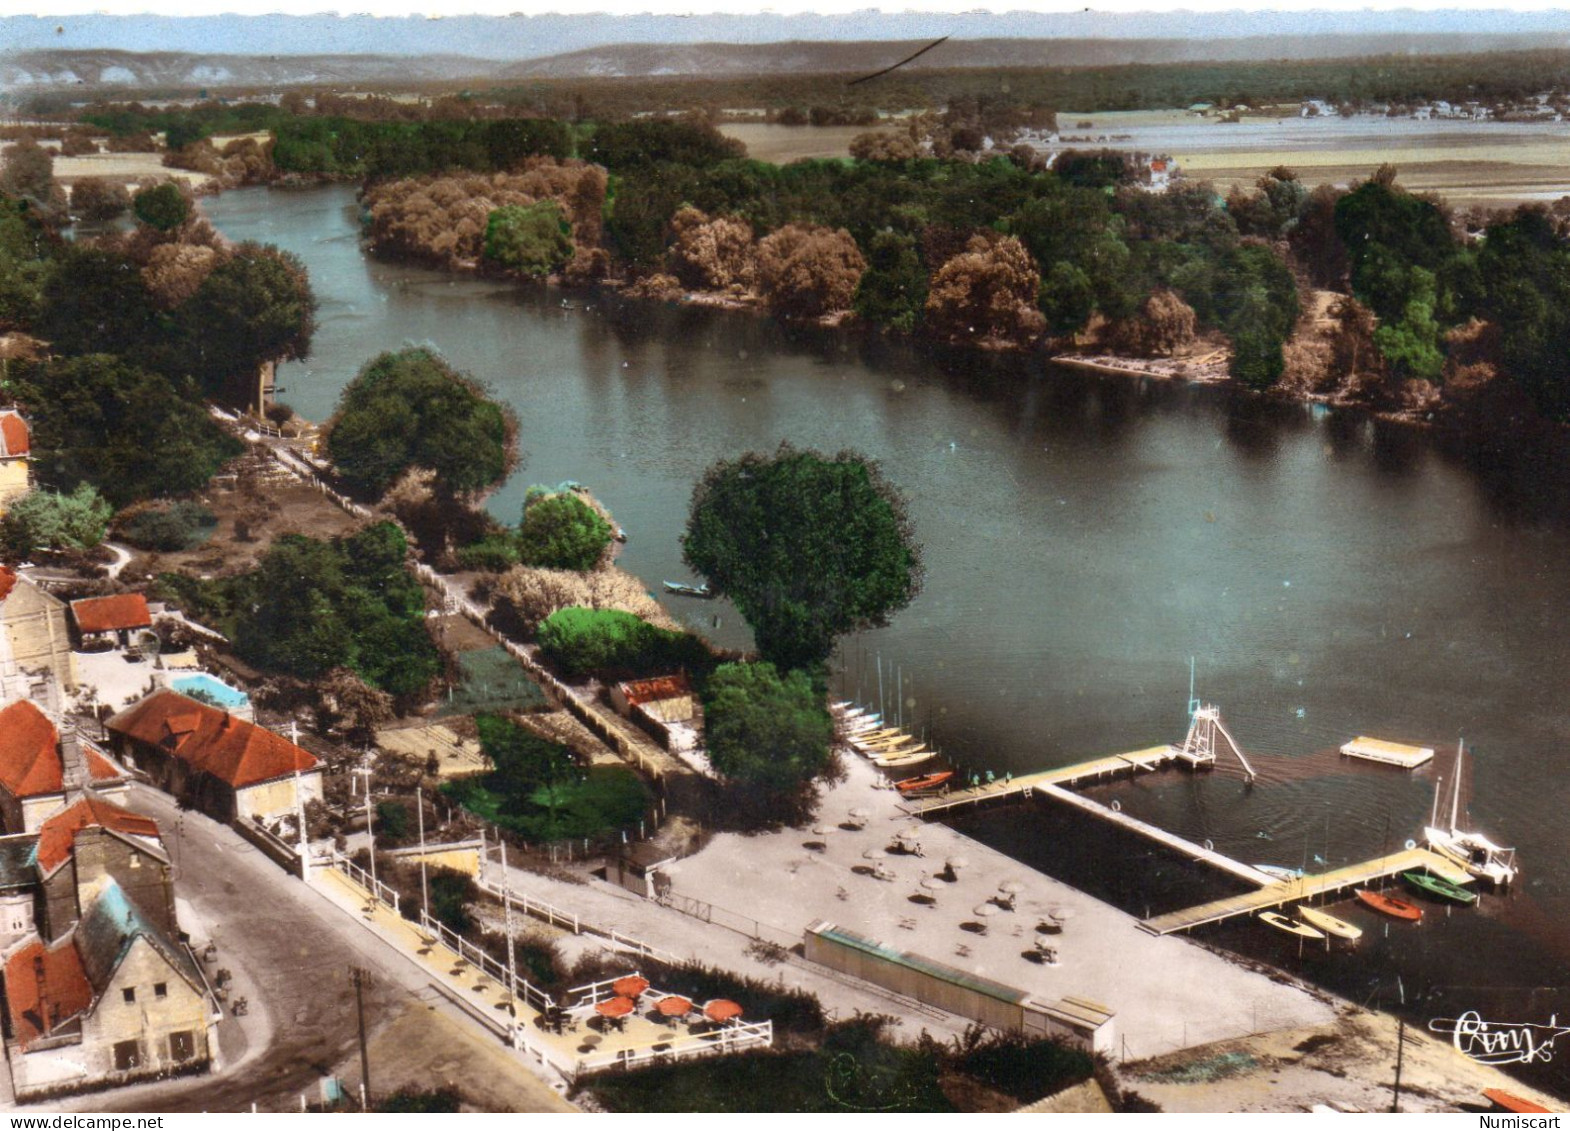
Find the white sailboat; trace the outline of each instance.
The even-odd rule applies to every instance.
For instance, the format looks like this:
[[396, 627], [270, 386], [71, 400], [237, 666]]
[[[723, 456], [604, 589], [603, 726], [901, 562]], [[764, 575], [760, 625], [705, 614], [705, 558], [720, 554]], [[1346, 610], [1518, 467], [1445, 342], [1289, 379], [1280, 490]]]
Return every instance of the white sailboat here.
[[1516, 877], [1518, 870], [1515, 864], [1515, 849], [1499, 846], [1479, 832], [1458, 829], [1464, 743], [1459, 743], [1455, 768], [1448, 829], [1439, 827], [1438, 810], [1441, 783], [1437, 783], [1430, 825], [1424, 829], [1425, 844], [1428, 848], [1463, 868], [1470, 874], [1500, 887], [1509, 885]]

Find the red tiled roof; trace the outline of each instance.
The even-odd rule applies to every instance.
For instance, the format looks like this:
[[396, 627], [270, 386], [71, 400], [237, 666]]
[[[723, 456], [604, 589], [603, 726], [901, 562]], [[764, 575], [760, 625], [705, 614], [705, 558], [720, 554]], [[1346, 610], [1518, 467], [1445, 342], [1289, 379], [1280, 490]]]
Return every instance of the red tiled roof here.
[[684, 673], [673, 675], [621, 683], [620, 689], [630, 703], [638, 705], [657, 701], [692, 696], [693, 690]]
[[59, 792], [63, 789], [62, 768], [58, 750], [58, 736], [53, 724], [36, 705], [26, 700], [19, 700], [0, 711], [0, 784], [14, 797], [23, 798]]
[[30, 450], [30, 434], [26, 422], [14, 412], [0, 414], [0, 456], [13, 457], [27, 455]]
[[73, 601], [70, 606], [79, 630], [85, 634], [147, 627], [151, 626], [151, 616], [143, 594], [123, 594], [119, 595]]
[[91, 747], [85, 748], [90, 778], [94, 781], [116, 781], [125, 777], [124, 773], [99, 752]]
[[0, 566], [0, 602], [10, 594], [16, 583], [18, 576], [8, 569]]
[[40, 870], [46, 876], [55, 871], [70, 856], [76, 833], [85, 828], [95, 826], [132, 836], [160, 838], [157, 821], [94, 797], [87, 797], [46, 820], [40, 828], [36, 858]]
[[[89, 1008], [93, 998], [93, 992], [80, 956], [70, 936], [48, 949], [39, 941], [34, 941], [13, 954], [5, 965], [5, 984], [12, 1029], [16, 1041], [24, 1048], [45, 1033], [43, 1010], [48, 1009], [50, 1031], [66, 1023]], [[40, 958], [43, 975], [42, 994], [39, 982]]]
[[1150, 167], [1153, 172], [1162, 172], [1167, 170], [1167, 162], [1164, 160], [1152, 160]]
[[110, 719], [107, 725], [112, 731], [147, 744], [157, 746], [197, 769], [238, 788], [289, 775], [297, 770], [307, 773], [318, 766], [315, 756], [277, 734], [167, 689], [151, 696]]

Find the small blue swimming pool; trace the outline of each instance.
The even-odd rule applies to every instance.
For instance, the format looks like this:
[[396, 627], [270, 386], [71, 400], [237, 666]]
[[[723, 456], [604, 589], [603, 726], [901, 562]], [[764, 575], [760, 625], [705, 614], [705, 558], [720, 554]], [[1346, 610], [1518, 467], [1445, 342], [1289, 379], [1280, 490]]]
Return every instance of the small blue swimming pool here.
[[206, 673], [200, 673], [173, 679], [170, 685], [173, 690], [185, 694], [197, 692], [204, 698], [210, 699], [224, 709], [232, 712], [249, 707], [249, 698], [246, 693]]

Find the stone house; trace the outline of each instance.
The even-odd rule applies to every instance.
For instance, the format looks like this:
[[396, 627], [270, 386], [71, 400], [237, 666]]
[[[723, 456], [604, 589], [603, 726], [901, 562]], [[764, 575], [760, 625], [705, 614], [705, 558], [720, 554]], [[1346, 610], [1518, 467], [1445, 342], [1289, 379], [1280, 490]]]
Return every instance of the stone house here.
[[11, 501], [24, 495], [31, 489], [30, 474], [30, 431], [24, 419], [13, 409], [0, 409], [0, 513], [4, 513]]
[[0, 709], [0, 822], [4, 832], [14, 834], [37, 832], [48, 818], [66, 808], [68, 793], [93, 786], [108, 794], [123, 796], [126, 786], [124, 773], [92, 745], [83, 741], [72, 726], [61, 733], [47, 715], [29, 700], [20, 700]]
[[88, 793], [73, 805], [45, 821], [39, 832], [34, 860], [41, 895], [37, 929], [44, 941], [53, 942], [69, 931], [101, 891], [111, 883], [118, 886], [152, 925], [167, 937], [178, 937], [170, 858], [162, 842], [157, 822]]
[[4, 954], [16, 942], [34, 933], [36, 928], [36, 905], [39, 886], [33, 860], [38, 838], [33, 834], [20, 834], [11, 836], [0, 836], [0, 954]]
[[0, 566], [0, 679], [9, 687], [14, 681], [31, 673], [48, 673], [69, 691], [76, 688], [77, 680], [66, 616], [66, 605], [29, 581]]
[[297, 807], [322, 797], [322, 768], [315, 757], [291, 741], [264, 728], [170, 690], [160, 690], [107, 720], [115, 752], [147, 775], [155, 785], [222, 821], [256, 819], [265, 823], [297, 812]]
[[51, 943], [39, 938], [11, 953], [4, 966], [8, 1036], [5, 1049], [17, 1099], [25, 1100], [176, 1073], [206, 1070], [213, 1057], [212, 1029], [217, 1019], [206, 985], [190, 953], [158, 929], [113, 879], [106, 880], [86, 906], [82, 916], [68, 933]]
[[77, 600], [71, 603], [70, 609], [79, 637], [84, 645], [106, 639], [123, 647], [129, 646], [132, 631], [151, 628], [151, 614], [144, 596], [138, 592]]

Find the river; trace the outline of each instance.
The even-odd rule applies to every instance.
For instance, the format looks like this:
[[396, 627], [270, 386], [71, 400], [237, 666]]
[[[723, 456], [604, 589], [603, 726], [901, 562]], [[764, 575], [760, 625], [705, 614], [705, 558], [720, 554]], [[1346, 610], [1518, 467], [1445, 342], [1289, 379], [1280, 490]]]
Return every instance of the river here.
[[[907, 494], [928, 567], [924, 593], [886, 629], [843, 642], [843, 687], [875, 701], [877, 661], [907, 690], [904, 715], [966, 767], [1018, 773], [1183, 738], [1191, 656], [1201, 697], [1216, 703], [1261, 775], [1248, 789], [1232, 768], [1197, 779], [1174, 772], [1096, 791], [1137, 815], [1246, 861], [1318, 868], [1366, 858], [1418, 834], [1460, 737], [1467, 739], [1472, 822], [1497, 840], [1518, 846], [1524, 874], [1514, 893], [1401, 932], [1347, 911], [1371, 930], [1357, 955], [1299, 955], [1250, 921], [1213, 931], [1210, 938], [1308, 974], [1357, 1000], [1406, 998], [1419, 1019], [1478, 1008], [1486, 1019], [1541, 1023], [1570, 1010], [1570, 861], [1565, 856], [1570, 726], [1563, 708], [1570, 654], [1562, 613], [1570, 582], [1570, 525], [1561, 511], [1566, 465], [1503, 446], [1479, 462], [1451, 456], [1422, 432], [1301, 406], [1267, 404], [1220, 389], [1074, 373], [1012, 357], [938, 356], [858, 334], [787, 328], [748, 314], [643, 304], [459, 277], [371, 260], [360, 251], [352, 189], [233, 191], [202, 205], [229, 238], [271, 241], [303, 257], [322, 305], [312, 358], [281, 367], [282, 398], [312, 420], [329, 416], [339, 391], [370, 356], [409, 343], [430, 343], [518, 411], [527, 464], [489, 503], [497, 518], [515, 523], [526, 485], [573, 479], [589, 486], [631, 535], [620, 563], [649, 582], [690, 579], [678, 547], [693, 484], [711, 461], [786, 441], [830, 452], [851, 448], [875, 457]], [[1043, 809], [967, 817], [965, 831], [1135, 910], [1181, 904], [1194, 893], [1193, 868]], [[1435, 746], [1439, 759], [1415, 773], [1340, 760], [1334, 749], [1359, 733]], [[725, 604], [671, 600], [673, 611], [725, 645], [745, 644], [745, 629]], [[1534, 1073], [1540, 1083], [1570, 1093], [1563, 1057]]]

